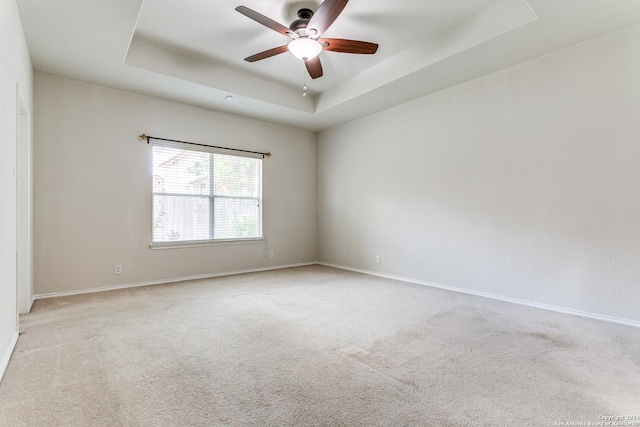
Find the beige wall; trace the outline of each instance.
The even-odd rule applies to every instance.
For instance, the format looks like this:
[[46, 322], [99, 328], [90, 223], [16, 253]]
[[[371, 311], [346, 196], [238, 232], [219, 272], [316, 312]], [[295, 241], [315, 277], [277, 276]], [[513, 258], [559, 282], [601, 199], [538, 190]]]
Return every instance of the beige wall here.
[[[640, 104], [640, 25], [622, 30], [320, 133], [318, 139], [319, 261], [525, 301], [640, 322]], [[382, 263], [375, 264], [375, 256], [380, 254]]]
[[[36, 73], [35, 78], [34, 214], [35, 242], [35, 293], [44, 294], [148, 282], [316, 261], [316, 137], [314, 133], [103, 87]], [[273, 153], [263, 164], [263, 228], [266, 241], [261, 243], [155, 250], [149, 248], [151, 237], [151, 146], [137, 138], [140, 133], [156, 136]], [[114, 275], [114, 264], [123, 265], [123, 275]], [[268, 251], [275, 251], [275, 259], [269, 259]]]
[[26, 165], [17, 163], [18, 152], [25, 152], [25, 146], [17, 147], [17, 112], [17, 91], [19, 90], [27, 110], [32, 111], [33, 99], [32, 89], [33, 73], [16, 3], [12, 0], [0, 0], [0, 172], [0, 378], [2, 377], [11, 349], [11, 343], [17, 336], [16, 320], [17, 316], [16, 260], [17, 238], [17, 192], [14, 177], [15, 167], [20, 172]]

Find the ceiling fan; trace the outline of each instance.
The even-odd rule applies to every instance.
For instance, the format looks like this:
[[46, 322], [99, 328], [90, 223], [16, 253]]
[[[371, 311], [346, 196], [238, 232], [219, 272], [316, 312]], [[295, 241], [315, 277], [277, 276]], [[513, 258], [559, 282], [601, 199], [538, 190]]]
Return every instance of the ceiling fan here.
[[287, 27], [244, 6], [239, 6], [235, 10], [255, 21], [283, 35], [292, 39], [288, 44], [273, 48], [247, 57], [244, 61], [253, 62], [271, 57], [289, 51], [296, 57], [304, 62], [307, 70], [313, 79], [323, 76], [322, 66], [318, 55], [324, 50], [337, 52], [357, 54], [374, 54], [378, 48], [377, 44], [363, 41], [320, 37], [324, 33], [340, 14], [349, 0], [325, 0], [318, 8], [315, 14], [311, 9], [305, 8], [298, 10], [298, 18]]

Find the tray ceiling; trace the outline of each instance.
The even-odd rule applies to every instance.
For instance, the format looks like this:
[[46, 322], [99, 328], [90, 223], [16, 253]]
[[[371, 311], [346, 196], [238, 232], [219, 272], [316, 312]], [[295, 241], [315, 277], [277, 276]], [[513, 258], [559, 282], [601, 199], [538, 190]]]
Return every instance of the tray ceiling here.
[[[253, 63], [243, 61], [246, 56], [287, 43], [288, 39], [236, 12], [234, 8], [242, 4], [287, 26], [301, 7], [317, 8], [321, 2], [261, 0], [239, 0], [234, 3], [198, 0], [175, 1], [171, 0], [17, 0], [34, 69], [38, 71], [314, 131], [318, 131], [372, 113], [633, 24], [640, 22], [640, 3], [636, 0], [562, 0], [431, 0], [351, 0], [324, 36], [369, 41], [381, 45], [375, 55], [353, 55], [326, 51], [321, 54], [324, 76], [314, 81], [306, 75], [303, 63], [287, 53]], [[302, 85], [307, 84], [309, 96], [302, 97]]]

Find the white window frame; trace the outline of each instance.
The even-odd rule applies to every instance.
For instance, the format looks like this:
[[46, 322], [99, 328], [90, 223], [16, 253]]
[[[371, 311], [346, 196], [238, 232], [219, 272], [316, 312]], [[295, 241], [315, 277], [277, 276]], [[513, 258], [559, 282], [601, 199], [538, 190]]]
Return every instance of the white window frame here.
[[[151, 220], [151, 239], [150, 248], [155, 249], [168, 249], [201, 246], [252, 243], [264, 242], [263, 219], [263, 197], [262, 199], [263, 187], [262, 166], [261, 164], [259, 180], [259, 197], [233, 196], [223, 196], [212, 194], [207, 195], [175, 193], [155, 192], [152, 185], [151, 191], [152, 195]], [[161, 241], [154, 241], [154, 204], [156, 195], [183, 197], [200, 197], [209, 199], [210, 206], [210, 221], [215, 221], [214, 213], [215, 199], [256, 200], [260, 208], [258, 220], [258, 228], [261, 236], [245, 238], [231, 238], [191, 240]], [[258, 153], [242, 152], [215, 147], [208, 147], [203, 145], [189, 146], [185, 143], [165, 141], [154, 141], [152, 144], [152, 169], [153, 167], [153, 148], [157, 146], [177, 149], [187, 151], [204, 152], [212, 155], [219, 154], [230, 156], [251, 158], [263, 161], [263, 155]], [[210, 193], [214, 192], [212, 168], [210, 169]]]

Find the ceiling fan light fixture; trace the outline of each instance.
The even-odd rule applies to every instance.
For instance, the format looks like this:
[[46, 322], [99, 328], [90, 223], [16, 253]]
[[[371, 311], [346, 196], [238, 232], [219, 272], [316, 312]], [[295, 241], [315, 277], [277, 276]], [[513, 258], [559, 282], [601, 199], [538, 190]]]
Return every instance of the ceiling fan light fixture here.
[[317, 41], [313, 39], [306, 37], [302, 37], [292, 40], [288, 45], [288, 50], [297, 58], [305, 62], [313, 59], [321, 53], [323, 49], [322, 45]]

